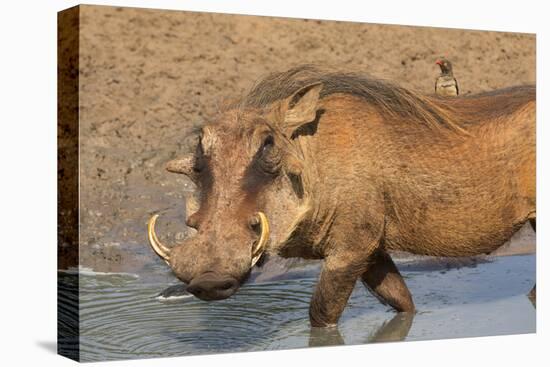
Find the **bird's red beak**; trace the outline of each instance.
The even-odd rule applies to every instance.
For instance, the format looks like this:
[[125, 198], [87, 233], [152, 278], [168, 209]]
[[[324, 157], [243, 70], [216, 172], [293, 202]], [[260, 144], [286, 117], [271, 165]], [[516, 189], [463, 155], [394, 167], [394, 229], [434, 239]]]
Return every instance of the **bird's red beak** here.
[[444, 64], [443, 63], [442, 60], [437, 60], [435, 63], [435, 64], [440, 65]]

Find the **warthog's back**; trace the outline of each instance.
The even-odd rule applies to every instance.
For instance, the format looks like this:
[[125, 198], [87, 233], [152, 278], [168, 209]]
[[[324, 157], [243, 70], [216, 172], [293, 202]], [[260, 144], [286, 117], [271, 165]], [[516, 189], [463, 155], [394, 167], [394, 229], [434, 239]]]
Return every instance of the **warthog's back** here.
[[[534, 90], [527, 88], [518, 88], [453, 100], [448, 110], [451, 118], [455, 117], [464, 132], [444, 128], [435, 129], [415, 121], [381, 114], [375, 108], [354, 97], [337, 95], [325, 99], [326, 111], [319, 124], [317, 134], [318, 142], [315, 153], [327, 191], [337, 193], [340, 208], [356, 206], [358, 215], [372, 216], [376, 199], [384, 202], [378, 208], [384, 215], [386, 247], [421, 254], [444, 256], [463, 256], [490, 252], [505, 242], [527, 219], [535, 217], [535, 109]], [[446, 109], [446, 101], [439, 103]]]

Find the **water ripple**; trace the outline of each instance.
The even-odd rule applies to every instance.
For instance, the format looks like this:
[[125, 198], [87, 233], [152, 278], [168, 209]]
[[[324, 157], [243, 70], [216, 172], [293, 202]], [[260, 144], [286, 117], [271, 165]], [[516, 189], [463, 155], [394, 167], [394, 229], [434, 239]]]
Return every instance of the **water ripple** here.
[[[519, 260], [505, 259], [482, 265], [483, 271], [466, 268], [450, 270], [444, 275], [437, 272], [411, 272], [404, 274], [420, 309], [414, 320], [397, 315], [378, 302], [359, 283], [354, 291], [337, 330], [327, 331], [310, 329], [308, 318], [308, 306], [317, 280], [313, 278], [282, 280], [275, 282], [244, 285], [231, 299], [214, 302], [203, 302], [191, 296], [174, 301], [159, 301], [156, 296], [170, 284], [151, 284], [127, 275], [80, 275], [78, 284], [65, 282], [59, 286], [60, 308], [60, 327], [69, 330], [80, 322], [80, 340], [68, 334], [61, 346], [80, 355], [82, 361], [91, 361], [229, 352], [269, 350], [324, 345], [348, 344], [409, 339], [414, 340], [459, 336], [492, 335], [501, 333], [534, 331], [534, 310], [522, 292], [534, 281], [534, 258]], [[80, 299], [76, 298], [74, 290], [79, 285]], [[491, 293], [482, 285], [491, 283]], [[487, 314], [496, 319], [491, 321]], [[81, 340], [75, 348], [75, 341]]]

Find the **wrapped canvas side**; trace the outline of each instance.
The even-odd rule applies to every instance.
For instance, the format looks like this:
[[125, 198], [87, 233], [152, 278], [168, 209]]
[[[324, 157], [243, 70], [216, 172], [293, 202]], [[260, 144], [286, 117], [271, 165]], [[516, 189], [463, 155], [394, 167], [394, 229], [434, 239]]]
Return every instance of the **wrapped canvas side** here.
[[79, 58], [79, 7], [74, 7], [58, 13], [58, 174], [58, 312], [57, 316], [58, 324], [58, 354], [79, 361], [79, 286], [78, 277], [79, 249], [79, 177], [78, 173], [79, 165]]

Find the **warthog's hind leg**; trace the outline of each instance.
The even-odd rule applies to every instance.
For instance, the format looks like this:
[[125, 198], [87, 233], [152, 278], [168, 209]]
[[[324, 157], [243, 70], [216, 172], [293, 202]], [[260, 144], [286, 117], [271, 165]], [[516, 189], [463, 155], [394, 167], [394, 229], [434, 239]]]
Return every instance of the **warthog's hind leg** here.
[[399, 312], [414, 312], [415, 308], [411, 294], [397, 268], [389, 255], [384, 251], [380, 250], [371, 256], [367, 270], [361, 277], [363, 283], [371, 293], [377, 297], [383, 304], [389, 305]]
[[536, 283], [528, 294], [528, 297], [535, 308], [536, 308]]

